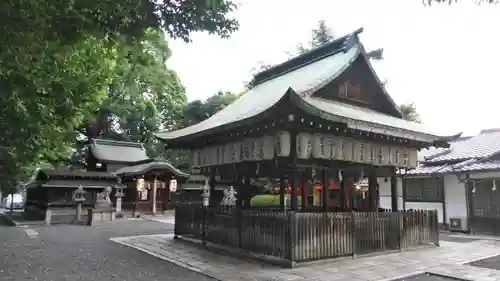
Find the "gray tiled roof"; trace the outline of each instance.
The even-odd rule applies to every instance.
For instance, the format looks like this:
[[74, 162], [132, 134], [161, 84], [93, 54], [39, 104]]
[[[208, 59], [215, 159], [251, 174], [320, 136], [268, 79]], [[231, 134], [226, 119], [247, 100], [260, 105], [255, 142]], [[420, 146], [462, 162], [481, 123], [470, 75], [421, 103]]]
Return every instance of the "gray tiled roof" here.
[[[409, 170], [406, 171], [406, 175], [426, 175], [438, 173], [442, 173], [444, 169], [445, 169], [449, 166], [445, 165], [429, 166], [427, 166], [420, 164], [417, 167], [417, 168]], [[400, 174], [405, 174], [400, 171], [399, 175]]]
[[47, 187], [68, 188], [76, 188], [81, 185], [84, 188], [89, 188], [102, 189], [108, 187], [114, 187], [119, 184], [116, 183], [118, 182], [102, 181], [79, 180], [51, 180], [47, 182], [42, 184], [43, 187]]
[[60, 169], [40, 169], [37, 173], [36, 179], [40, 179], [41, 176], [44, 175], [50, 178], [61, 177], [83, 178], [106, 179], [115, 179], [119, 178], [115, 174], [107, 172], [82, 171], [78, 170]]
[[90, 146], [90, 150], [94, 157], [98, 159], [104, 163], [133, 163], [148, 160], [149, 158], [146, 153], [146, 151], [142, 144], [138, 143], [117, 141], [109, 140], [97, 139], [93, 139]]
[[[408, 121], [390, 116], [370, 109], [359, 107], [336, 101], [312, 97], [303, 97], [302, 99], [311, 106], [325, 113], [330, 115], [331, 119], [345, 123], [351, 128], [375, 132], [398, 137], [411, 138], [416, 138], [417, 133], [422, 140], [432, 142], [437, 138], [438, 133], [430, 131], [423, 125], [419, 123]], [[329, 118], [324, 115], [323, 118]]]
[[[199, 136], [212, 129], [227, 125], [234, 124], [262, 113], [274, 105], [288, 93], [292, 96], [292, 100], [297, 101], [304, 107], [308, 107], [321, 117], [327, 117], [344, 121], [354, 128], [374, 130], [372, 125], [378, 125], [380, 132], [397, 136], [404, 135], [412, 135], [416, 133], [426, 141], [434, 141], [438, 135], [429, 131], [419, 124], [358, 107], [311, 97], [306, 97], [331, 82], [353, 63], [360, 55], [365, 56], [363, 45], [357, 40], [357, 34], [342, 38], [350, 43], [342, 48], [332, 51], [319, 59], [308, 64], [302, 65], [260, 83], [245, 93], [237, 100], [227, 107], [206, 120], [192, 126], [172, 132], [161, 132], [155, 134], [159, 139], [172, 140], [195, 134]], [[339, 44], [334, 45], [337, 49]], [[387, 97], [391, 102], [391, 98]]]
[[340, 52], [277, 77], [257, 85], [245, 93], [241, 97], [231, 104], [211, 117], [199, 123], [186, 128], [171, 132], [155, 133], [158, 138], [167, 140], [174, 139], [228, 124], [234, 123], [257, 115], [268, 109], [278, 102], [286, 93], [290, 87], [297, 93], [301, 93], [310, 90], [327, 79], [333, 74], [336, 74], [359, 54], [359, 48], [355, 47], [346, 52]]
[[466, 140], [452, 143], [451, 144], [450, 148], [443, 151], [435, 157], [428, 157], [425, 163], [429, 163], [455, 162], [475, 158], [486, 158], [500, 152], [500, 132], [494, 132], [492, 133], [488, 133], [480, 134]]
[[163, 172], [170, 173], [174, 176], [178, 177], [187, 178], [189, 177], [189, 175], [177, 169], [173, 165], [166, 161], [155, 161], [146, 163], [130, 166], [123, 167], [114, 172], [116, 174], [120, 176], [131, 176], [142, 175], [146, 173], [154, 170]]
[[419, 166], [415, 169], [408, 171], [408, 175], [419, 175], [439, 173], [452, 173], [500, 169], [500, 161], [488, 159], [500, 152], [500, 132], [492, 130], [484, 130], [481, 134], [474, 136], [460, 138], [450, 143], [450, 147], [446, 149], [440, 148], [437, 149], [433, 148], [420, 151], [418, 156], [419, 160]]

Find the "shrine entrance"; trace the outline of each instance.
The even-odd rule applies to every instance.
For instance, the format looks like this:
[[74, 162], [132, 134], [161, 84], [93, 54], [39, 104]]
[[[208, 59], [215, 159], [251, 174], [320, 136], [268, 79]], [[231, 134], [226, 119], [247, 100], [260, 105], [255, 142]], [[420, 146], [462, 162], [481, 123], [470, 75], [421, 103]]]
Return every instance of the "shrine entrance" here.
[[[167, 144], [167, 149], [190, 150], [191, 166], [209, 178], [205, 194], [205, 204], [188, 203], [176, 205], [175, 237], [187, 237], [209, 243], [224, 245], [276, 258], [288, 266], [301, 262], [370, 253], [404, 249], [431, 244], [439, 245], [437, 211], [398, 211], [396, 173], [398, 169], [415, 167], [417, 163], [417, 151], [425, 147], [446, 145], [446, 139], [429, 132], [419, 124], [402, 120], [401, 114], [385, 91], [372, 69], [357, 35], [358, 31], [254, 76], [253, 87], [232, 104], [205, 121], [177, 131], [155, 134]], [[211, 197], [217, 180], [232, 181], [236, 200], [234, 207]], [[378, 204], [378, 177], [391, 178], [392, 210], [380, 210]]]

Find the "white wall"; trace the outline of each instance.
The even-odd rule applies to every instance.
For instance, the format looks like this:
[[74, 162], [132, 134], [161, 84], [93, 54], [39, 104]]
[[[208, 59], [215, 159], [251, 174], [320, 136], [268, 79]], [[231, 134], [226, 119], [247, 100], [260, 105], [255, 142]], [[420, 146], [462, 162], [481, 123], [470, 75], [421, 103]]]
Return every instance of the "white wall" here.
[[[379, 185], [380, 204], [380, 208], [390, 209], [392, 208], [391, 203], [391, 188], [390, 177], [385, 178], [381, 177], [382, 178], [377, 178]], [[401, 210], [403, 209], [402, 186], [402, 182], [400, 178], [398, 178], [397, 181], [398, 203], [398, 209]], [[387, 179], [387, 181], [384, 180]]]
[[444, 178], [445, 200], [446, 210], [446, 222], [450, 223], [449, 222], [449, 218], [452, 217], [467, 218], [467, 209], [465, 187], [465, 183], [461, 183], [456, 175], [445, 175]]
[[[387, 182], [385, 182], [385, 178], [378, 178], [380, 199], [380, 207], [382, 208], [391, 209], [391, 197], [390, 178], [387, 178]], [[438, 219], [439, 223], [443, 223], [443, 204], [434, 202], [406, 202], [406, 209], [433, 210], [438, 210]], [[398, 203], [398, 209], [403, 211], [402, 181], [399, 177], [397, 181]]]

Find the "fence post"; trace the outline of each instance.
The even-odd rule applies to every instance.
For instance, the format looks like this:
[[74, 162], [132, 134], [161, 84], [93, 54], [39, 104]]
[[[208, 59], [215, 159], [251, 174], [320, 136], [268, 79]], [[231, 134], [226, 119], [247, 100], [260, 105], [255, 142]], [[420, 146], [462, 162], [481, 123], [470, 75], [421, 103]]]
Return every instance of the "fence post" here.
[[438, 247], [440, 247], [439, 233], [440, 233], [439, 228], [438, 215], [438, 211], [436, 210], [435, 210], [431, 212], [433, 212], [433, 223], [435, 227], [434, 226], [436, 238], [435, 245]]
[[357, 234], [356, 219], [355, 212], [353, 211], [351, 211], [351, 228], [352, 240], [351, 238], [352, 244], [352, 252], [353, 250], [352, 256], [354, 260], [356, 258], [357, 250], [356, 243], [357, 245]]
[[399, 250], [402, 252], [404, 250], [403, 239], [404, 236], [403, 235], [404, 221], [403, 223], [405, 211], [399, 211], [397, 214], [397, 222], [398, 232], [399, 246]]
[[206, 234], [207, 222], [207, 206], [203, 205], [202, 208], [203, 212], [202, 213], [202, 245], [205, 246], [206, 246], [206, 238], [207, 232]]
[[180, 216], [180, 212], [179, 207], [177, 204], [175, 207], [175, 212], [174, 229], [174, 239], [178, 239], [179, 230], [179, 224], [181, 220], [178, 216], [178, 213]]
[[238, 233], [237, 234], [238, 244], [238, 248], [242, 248], [242, 222], [243, 212], [241, 206], [238, 208], [237, 209], [237, 216], [236, 214], [237, 220], [237, 229]]
[[289, 233], [287, 249], [288, 254], [288, 258], [290, 262], [290, 266], [291, 268], [295, 266], [296, 261], [295, 250], [296, 236], [297, 238], [296, 229], [296, 224], [297, 224], [295, 211], [291, 210], [293, 211], [288, 212], [288, 221]]

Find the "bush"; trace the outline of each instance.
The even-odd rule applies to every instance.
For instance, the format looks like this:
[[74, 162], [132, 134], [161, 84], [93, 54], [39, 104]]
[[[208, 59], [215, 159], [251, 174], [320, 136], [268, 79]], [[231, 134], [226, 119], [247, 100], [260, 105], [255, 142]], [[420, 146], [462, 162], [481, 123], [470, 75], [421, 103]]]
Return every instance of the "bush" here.
[[[251, 198], [250, 203], [251, 207], [272, 207], [279, 208], [280, 204], [280, 196], [278, 195], [273, 195], [265, 194], [263, 195], [257, 195]], [[286, 205], [290, 207], [291, 198], [289, 194], [286, 194], [285, 197]], [[299, 196], [297, 197], [298, 203], [299, 207], [301, 203], [301, 197]]]

